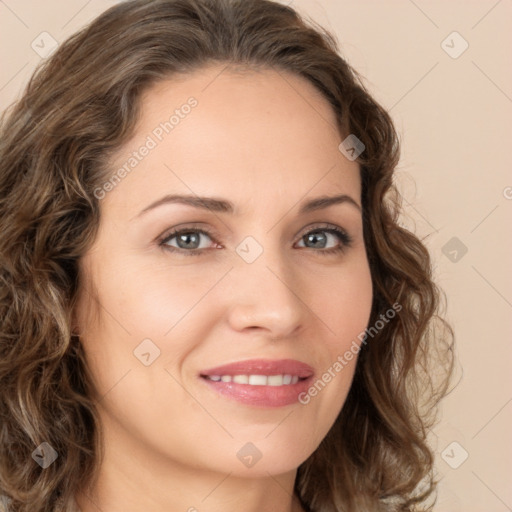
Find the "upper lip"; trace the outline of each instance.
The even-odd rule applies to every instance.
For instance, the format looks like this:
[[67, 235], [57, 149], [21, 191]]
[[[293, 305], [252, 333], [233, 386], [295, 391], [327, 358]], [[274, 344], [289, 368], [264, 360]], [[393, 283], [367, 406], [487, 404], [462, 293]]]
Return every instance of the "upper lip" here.
[[199, 372], [201, 376], [246, 375], [263, 375], [267, 376], [276, 375], [287, 375], [297, 376], [301, 378], [306, 378], [311, 377], [314, 373], [313, 368], [307, 364], [293, 359], [270, 360], [266, 359], [255, 359], [249, 360], [241, 361], [219, 366]]

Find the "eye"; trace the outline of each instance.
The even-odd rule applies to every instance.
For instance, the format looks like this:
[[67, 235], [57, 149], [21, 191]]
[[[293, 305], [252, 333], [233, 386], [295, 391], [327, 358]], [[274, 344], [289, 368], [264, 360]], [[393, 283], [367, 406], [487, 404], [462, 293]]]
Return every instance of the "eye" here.
[[[208, 249], [222, 248], [216, 241], [213, 235], [207, 229], [191, 227], [180, 229], [175, 229], [165, 235], [158, 244], [164, 249], [171, 252], [189, 256], [200, 255]], [[307, 245], [298, 246], [302, 249], [318, 249], [314, 251], [325, 256], [341, 252], [352, 245], [353, 238], [346, 232], [337, 226], [328, 225], [326, 226], [317, 226], [303, 235], [299, 241]], [[217, 245], [212, 247], [212, 242]]]
[[[327, 255], [340, 252], [351, 246], [353, 241], [352, 237], [343, 230], [337, 227], [322, 226], [308, 232], [302, 236], [300, 242], [308, 243], [313, 245], [305, 248], [321, 249], [318, 252], [324, 255]], [[327, 248], [326, 247], [330, 241], [336, 243], [336, 239], [338, 240], [338, 244]]]
[[[187, 255], [197, 255], [202, 254], [203, 250], [208, 248], [208, 243], [201, 243], [205, 237], [212, 240], [212, 236], [206, 229], [190, 228], [185, 228], [187, 229], [174, 230], [167, 234], [164, 239], [160, 241], [159, 245], [172, 252], [180, 252], [187, 253]], [[170, 243], [175, 241], [176, 245]]]

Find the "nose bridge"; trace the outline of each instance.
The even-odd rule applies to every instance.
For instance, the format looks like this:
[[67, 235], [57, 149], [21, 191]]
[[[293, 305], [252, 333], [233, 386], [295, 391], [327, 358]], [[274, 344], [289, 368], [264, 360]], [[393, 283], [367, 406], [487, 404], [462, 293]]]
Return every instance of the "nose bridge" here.
[[304, 316], [304, 305], [300, 298], [300, 285], [299, 280], [295, 278], [293, 268], [286, 260], [286, 256], [278, 242], [269, 242], [272, 237], [269, 233], [265, 239], [265, 246], [253, 237], [248, 235], [236, 248], [235, 267], [232, 273], [232, 277], [235, 281], [233, 289], [230, 319], [236, 329], [242, 329], [246, 327], [260, 327], [270, 330], [274, 336], [284, 336], [298, 327]]

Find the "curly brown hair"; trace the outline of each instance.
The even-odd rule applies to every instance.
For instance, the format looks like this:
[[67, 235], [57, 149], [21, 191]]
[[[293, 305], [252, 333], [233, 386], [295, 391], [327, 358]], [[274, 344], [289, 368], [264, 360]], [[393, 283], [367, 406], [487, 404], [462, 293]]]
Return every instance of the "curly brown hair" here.
[[[100, 220], [100, 204], [94, 192], [112, 171], [108, 164], [109, 156], [131, 137], [139, 116], [141, 95], [150, 85], [179, 73], [190, 73], [212, 63], [290, 71], [309, 80], [325, 96], [336, 114], [340, 135], [356, 134], [366, 148], [358, 158], [362, 185], [363, 227], [374, 292], [370, 326], [396, 302], [402, 306], [401, 312], [361, 348], [351, 388], [338, 419], [314, 453], [299, 467], [294, 490], [306, 509], [317, 512], [430, 510], [429, 498], [435, 495], [434, 457], [426, 437], [436, 421], [438, 401], [447, 394], [454, 363], [452, 328], [441, 315], [443, 294], [433, 282], [430, 255], [420, 239], [398, 223], [401, 199], [392, 179], [399, 157], [399, 140], [388, 112], [371, 97], [360, 76], [341, 56], [334, 36], [290, 7], [266, 0], [131, 0], [114, 6], [65, 42], [35, 71], [21, 98], [2, 115], [0, 151], [0, 431], [0, 493], [8, 497], [13, 512], [58, 511], [58, 503], [67, 502], [84, 483], [95, 479], [102, 452], [100, 425], [95, 396], [80, 340], [72, 331], [73, 313], [83, 281], [78, 262], [95, 240]], [[30, 455], [43, 442], [48, 442], [59, 454], [56, 462], [43, 471]]]

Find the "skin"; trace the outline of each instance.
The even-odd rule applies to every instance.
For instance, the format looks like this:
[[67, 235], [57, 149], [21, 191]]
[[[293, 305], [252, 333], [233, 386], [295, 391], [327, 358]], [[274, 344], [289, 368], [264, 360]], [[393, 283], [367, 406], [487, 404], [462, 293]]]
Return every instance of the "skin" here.
[[[361, 206], [361, 187], [358, 164], [347, 159], [338, 149], [341, 140], [331, 106], [309, 82], [292, 74], [270, 70], [238, 72], [217, 65], [152, 85], [142, 96], [142, 114], [134, 136], [111, 160], [112, 171], [118, 169], [163, 120], [193, 96], [199, 104], [112, 190], [101, 201], [101, 222], [97, 240], [80, 262], [85, 284], [76, 314], [80, 337], [100, 398], [99, 407], [106, 449], [98, 483], [75, 496], [82, 512], [197, 511], [293, 512], [302, 510], [292, 493], [297, 467], [313, 453], [338, 416], [351, 385], [357, 356], [307, 405], [297, 403], [283, 407], [265, 408], [240, 403], [212, 391], [199, 376], [200, 370], [247, 359], [295, 359], [311, 364], [319, 378], [368, 325], [372, 298], [371, 277], [364, 244], [361, 209], [347, 202], [302, 215], [297, 214], [302, 201], [325, 195], [347, 194]], [[211, 228], [214, 236], [198, 235], [203, 253], [197, 256], [169, 252], [157, 243], [173, 226], [189, 227]], [[235, 213], [212, 212], [180, 204], [165, 204], [136, 217], [147, 205], [170, 193], [224, 198], [234, 203]], [[344, 243], [335, 236], [321, 231], [323, 247], [303, 236], [326, 223], [342, 228], [353, 238], [351, 246], [338, 253], [327, 255], [321, 252]], [[161, 354], [147, 367], [134, 356], [134, 349], [147, 337], [159, 348]], [[250, 264], [235, 251], [247, 236], [253, 237], [264, 252]], [[249, 469], [235, 455], [249, 441], [262, 453], [261, 459]], [[176, 237], [166, 244], [179, 248]]]

